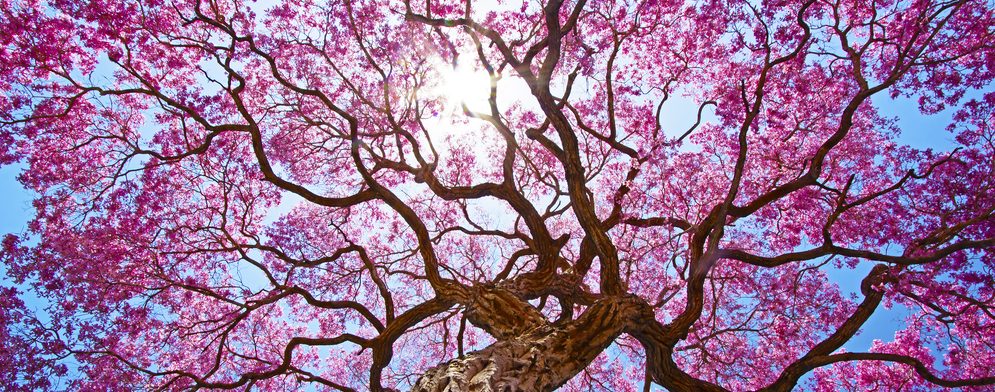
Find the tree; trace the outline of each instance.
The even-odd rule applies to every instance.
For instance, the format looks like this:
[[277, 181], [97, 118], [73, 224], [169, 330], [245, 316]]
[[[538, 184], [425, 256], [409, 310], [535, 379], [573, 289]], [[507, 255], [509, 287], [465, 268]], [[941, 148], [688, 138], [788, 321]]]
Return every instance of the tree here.
[[[20, 182], [36, 195], [29, 231], [4, 237], [2, 257], [9, 287], [3, 289], [0, 380], [13, 389], [302, 389], [455, 391], [472, 390], [648, 390], [652, 383], [673, 391], [726, 390], [988, 388], [995, 383], [995, 97], [995, 5], [985, 0], [778, 1], [558, 0], [517, 2], [340, 0], [263, 4], [222, 1], [5, 0], [0, 18], [0, 164], [24, 164]], [[887, 108], [892, 100], [916, 100], [923, 115], [947, 116], [956, 148], [924, 149], [904, 145], [901, 122]], [[891, 342], [877, 342], [864, 353], [843, 350], [879, 306], [907, 306], [908, 317]], [[932, 139], [952, 137], [921, 123]], [[34, 308], [21, 299], [26, 292], [39, 297]]]

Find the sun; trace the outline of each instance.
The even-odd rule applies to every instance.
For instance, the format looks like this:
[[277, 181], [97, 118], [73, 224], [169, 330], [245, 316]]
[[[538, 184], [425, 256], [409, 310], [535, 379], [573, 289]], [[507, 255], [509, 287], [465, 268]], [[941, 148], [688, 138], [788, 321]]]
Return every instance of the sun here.
[[440, 94], [450, 108], [456, 110], [462, 110], [463, 104], [472, 111], [488, 111], [488, 99], [490, 95], [491, 77], [485, 70], [467, 62], [457, 61], [455, 66], [448, 64], [440, 66]]

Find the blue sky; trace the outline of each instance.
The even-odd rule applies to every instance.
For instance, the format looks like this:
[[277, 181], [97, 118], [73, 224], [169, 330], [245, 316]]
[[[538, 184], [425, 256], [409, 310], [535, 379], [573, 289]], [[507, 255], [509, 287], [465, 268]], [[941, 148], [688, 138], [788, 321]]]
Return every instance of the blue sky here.
[[30, 218], [33, 212], [31, 205], [31, 199], [32, 195], [19, 184], [16, 179], [17, 174], [23, 169], [23, 165], [0, 166], [0, 218], [0, 233], [16, 233], [23, 232], [27, 227], [27, 222]]

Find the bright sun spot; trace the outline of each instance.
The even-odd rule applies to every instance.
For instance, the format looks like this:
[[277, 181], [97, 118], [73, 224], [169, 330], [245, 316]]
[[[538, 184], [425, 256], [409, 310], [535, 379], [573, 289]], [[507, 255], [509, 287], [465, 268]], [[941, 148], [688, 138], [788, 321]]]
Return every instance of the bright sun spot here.
[[[491, 85], [491, 76], [476, 60], [475, 54], [468, 53], [459, 56], [459, 60], [455, 64], [436, 58], [433, 67], [438, 79], [428, 93], [433, 99], [439, 99], [442, 106], [439, 112], [432, 113], [434, 119], [426, 124], [439, 146], [443, 146], [447, 138], [451, 136], [461, 137], [483, 131], [480, 135], [496, 136], [487, 121], [474, 120], [474, 115], [464, 113], [463, 104], [472, 113], [492, 114], [489, 104]], [[499, 111], [518, 106], [531, 108], [528, 98], [531, 96], [528, 85], [521, 79], [511, 74], [500, 74], [494, 82], [496, 89], [496, 101]], [[480, 147], [485, 145], [478, 143], [472, 145]]]
[[490, 76], [486, 71], [460, 61], [457, 66], [443, 65], [440, 70], [442, 79], [440, 85], [441, 89], [440, 93], [446, 101], [451, 110], [461, 111], [461, 105], [465, 104], [470, 110], [488, 112], [488, 99], [490, 92]]

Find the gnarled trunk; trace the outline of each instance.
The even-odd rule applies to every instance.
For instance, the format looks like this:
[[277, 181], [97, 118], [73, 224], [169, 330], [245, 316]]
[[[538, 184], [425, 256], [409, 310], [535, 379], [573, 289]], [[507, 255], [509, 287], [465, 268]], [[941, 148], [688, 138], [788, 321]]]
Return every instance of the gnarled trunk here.
[[489, 289], [478, 294], [468, 310], [468, 320], [497, 338], [497, 342], [479, 351], [473, 352], [430, 369], [419, 378], [412, 389], [417, 392], [494, 391], [551, 391], [562, 385], [582, 370], [617, 338], [630, 320], [639, 304], [627, 297], [605, 298], [594, 303], [577, 319], [561, 324], [552, 324], [525, 302], [505, 291]]

